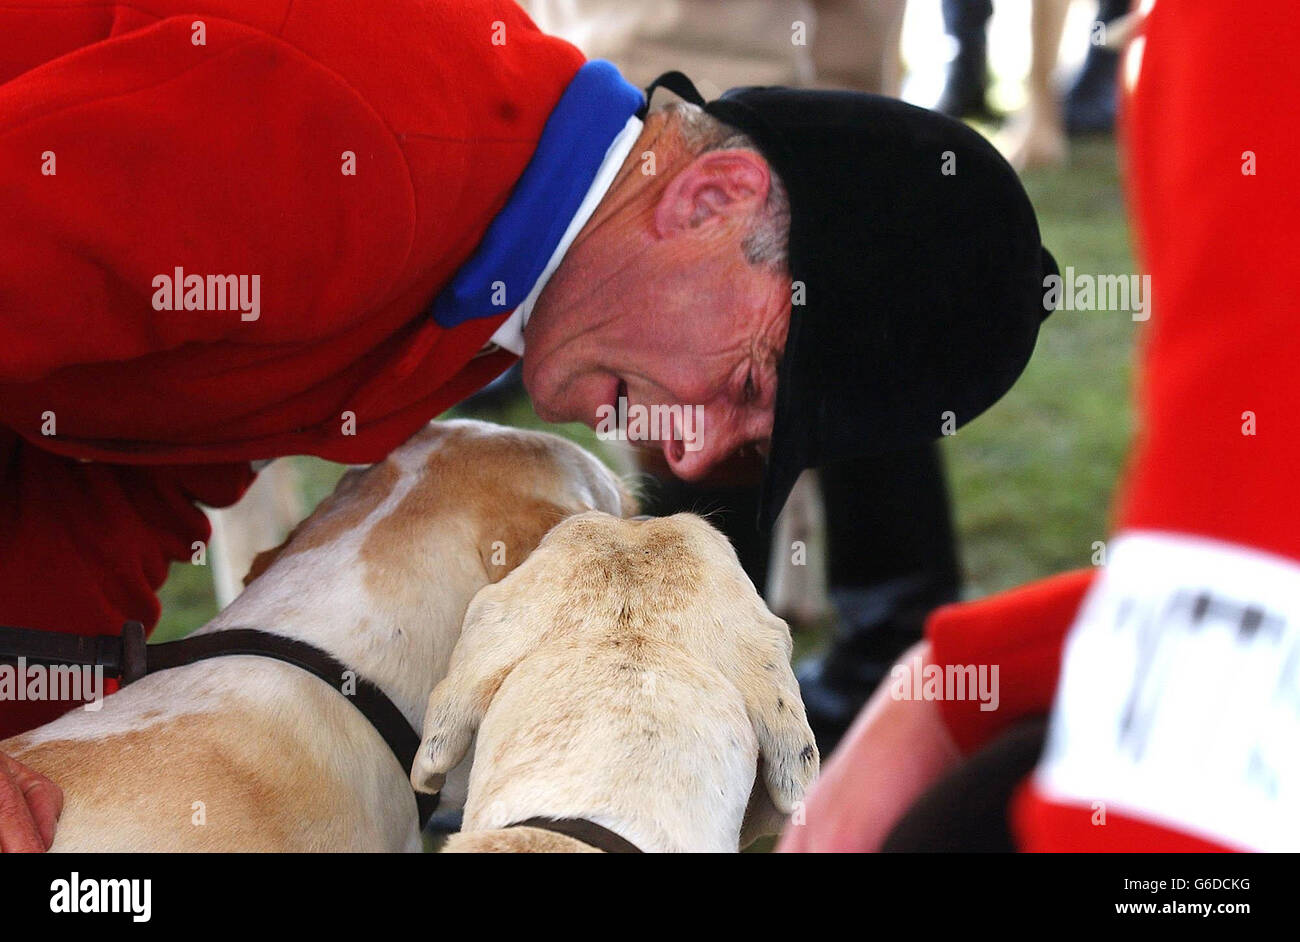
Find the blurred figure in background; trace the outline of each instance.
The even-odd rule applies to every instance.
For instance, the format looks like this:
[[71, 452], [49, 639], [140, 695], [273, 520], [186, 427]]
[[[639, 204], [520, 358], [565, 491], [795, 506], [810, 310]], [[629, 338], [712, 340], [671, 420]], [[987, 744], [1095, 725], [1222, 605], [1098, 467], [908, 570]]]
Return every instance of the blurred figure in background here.
[[1067, 160], [1068, 144], [1063, 124], [1061, 100], [1053, 81], [1069, 0], [1034, 0], [1030, 22], [1031, 48], [1030, 70], [1026, 83], [1026, 105], [1012, 117], [1007, 127], [998, 137], [999, 147], [1012, 165], [1018, 170], [1061, 165]]
[[645, 86], [670, 64], [691, 76], [698, 76], [705, 96], [730, 86], [774, 84], [850, 88], [897, 97], [902, 73], [899, 46], [906, 0], [618, 0], [527, 0], [523, 4], [543, 31], [568, 39], [590, 56], [613, 60], [629, 80]]
[[[825, 618], [827, 588], [835, 631], [825, 652], [798, 665], [798, 675], [809, 718], [823, 754], [830, 752], [897, 656], [920, 638], [925, 617], [934, 607], [958, 598], [959, 569], [942, 462], [936, 445], [929, 444], [880, 459], [828, 466], [802, 476], [773, 534], [756, 530], [762, 462], [757, 454], [734, 458], [701, 482], [688, 483], [673, 477], [658, 451], [637, 452], [641, 468], [654, 477], [644, 510], [662, 516], [682, 510], [705, 512], [729, 537], [754, 585], [791, 621], [807, 623]], [[535, 0], [525, 5], [543, 31], [570, 39], [590, 56], [610, 58], [630, 81], [646, 85], [670, 65], [695, 77], [706, 98], [736, 84], [776, 84], [852, 88], [896, 97], [901, 83], [900, 40], [906, 0]], [[825, 575], [813, 571], [824, 555]], [[824, 501], [824, 515], [813, 504]]]
[[[1107, 28], [1128, 11], [1128, 0], [1099, 0], [1085, 61], [1062, 98], [1052, 81], [1070, 0], [1034, 0], [1031, 19], [1032, 55], [1025, 108], [1014, 117], [1000, 144], [1011, 163], [1019, 169], [1060, 164], [1068, 153], [1067, 135], [1112, 131], [1115, 122], [1117, 53], [1106, 35]], [[944, 28], [956, 44], [943, 91], [934, 108], [950, 116], [992, 121], [999, 118], [988, 102], [988, 77], [987, 26], [993, 11], [993, 0], [943, 0]]]
[[899, 98], [903, 73], [900, 49], [906, 0], [814, 0], [816, 27], [811, 53], [814, 68], [813, 85], [855, 89]]
[[[1099, 0], [1097, 15], [1093, 25], [1094, 34], [1091, 38], [1083, 65], [1071, 83], [1064, 96], [1064, 122], [1067, 133], [1072, 136], [1088, 133], [1106, 133], [1113, 130], [1116, 122], [1118, 98], [1117, 81], [1120, 47], [1123, 41], [1110, 33], [1117, 22], [1128, 13], [1129, 0]], [[1097, 23], [1104, 24], [1105, 30], [1097, 30]]]
[[944, 89], [934, 108], [942, 113], [958, 118], [976, 118], [992, 122], [999, 117], [988, 104], [989, 68], [987, 45], [987, 27], [993, 11], [992, 0], [942, 0], [942, 11], [945, 31], [954, 43], [954, 53], [950, 60]]

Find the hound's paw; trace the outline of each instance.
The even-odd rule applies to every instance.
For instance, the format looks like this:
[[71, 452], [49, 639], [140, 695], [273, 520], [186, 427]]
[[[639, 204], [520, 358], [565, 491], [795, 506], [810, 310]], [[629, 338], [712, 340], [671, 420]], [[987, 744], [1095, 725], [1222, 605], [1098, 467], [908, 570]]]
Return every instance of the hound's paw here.
[[446, 780], [445, 767], [438, 761], [436, 753], [437, 741], [431, 738], [422, 742], [410, 773], [410, 782], [417, 792], [435, 794], [440, 792]]
[[808, 738], [801, 743], [781, 750], [774, 756], [769, 756], [765, 769], [765, 775], [769, 793], [774, 805], [784, 814], [790, 814], [797, 803], [801, 802], [819, 772], [820, 759], [818, 751], [809, 732]]

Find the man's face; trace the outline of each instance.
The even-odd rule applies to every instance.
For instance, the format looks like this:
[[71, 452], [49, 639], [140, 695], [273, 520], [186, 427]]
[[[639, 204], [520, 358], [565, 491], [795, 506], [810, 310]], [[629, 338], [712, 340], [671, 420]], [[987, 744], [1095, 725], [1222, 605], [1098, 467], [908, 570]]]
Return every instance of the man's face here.
[[744, 263], [723, 273], [707, 260], [683, 260], [684, 264], [645, 279], [638, 292], [608, 299], [608, 307], [590, 323], [564, 323], [552, 342], [528, 336], [523, 378], [539, 415], [549, 421], [578, 421], [595, 428], [623, 396], [628, 408], [660, 406], [698, 407], [699, 428], [677, 429], [677, 436], [647, 443], [662, 450], [675, 475], [689, 480], [703, 476], [711, 467], [748, 443], [765, 443], [771, 434], [780, 350], [784, 345], [790, 309], [788, 279]]
[[[660, 448], [676, 476], [694, 480], [746, 444], [765, 444], [772, 431], [778, 365], [788, 329], [791, 303], [789, 275], [775, 267], [750, 264], [742, 246], [767, 200], [771, 172], [761, 157], [748, 150], [717, 150], [698, 156], [680, 155], [680, 169], [666, 180], [641, 177], [634, 170], [618, 181], [544, 289], [525, 330], [524, 383], [540, 416], [549, 421], [578, 421], [600, 430], [622, 395], [629, 412], [668, 406], [676, 415], [698, 417], [698, 428], [671, 430], [646, 444]], [[646, 135], [655, 134], [652, 116]]]

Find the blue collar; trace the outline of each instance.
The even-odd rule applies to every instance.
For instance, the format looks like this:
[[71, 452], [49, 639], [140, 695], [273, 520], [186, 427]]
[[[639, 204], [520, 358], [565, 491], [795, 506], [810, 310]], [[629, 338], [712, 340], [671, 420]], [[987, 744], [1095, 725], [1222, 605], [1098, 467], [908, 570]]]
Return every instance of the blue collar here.
[[510, 311], [523, 302], [540, 276], [585, 197], [613, 139], [641, 109], [645, 98], [640, 90], [626, 81], [611, 63], [595, 59], [583, 65], [570, 82], [547, 121], [537, 148], [503, 208], [494, 218], [473, 255], [460, 268], [432, 304], [433, 319], [443, 328], [453, 328], [469, 320], [493, 317]]

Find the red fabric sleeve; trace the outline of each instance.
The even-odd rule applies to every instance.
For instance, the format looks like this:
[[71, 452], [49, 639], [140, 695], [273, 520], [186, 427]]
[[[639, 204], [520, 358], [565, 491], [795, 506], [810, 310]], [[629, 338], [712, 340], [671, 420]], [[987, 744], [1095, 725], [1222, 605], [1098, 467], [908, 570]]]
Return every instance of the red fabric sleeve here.
[[1294, 147], [1294, 123], [1278, 116], [1293, 113], [1296, 93], [1295, 63], [1300, 51], [1300, 25], [1289, 2], [1261, 0], [1232, 15], [1231, 42], [1225, 43], [1219, 11], [1206, 4], [1158, 4], [1148, 18], [1138, 83], [1125, 102], [1124, 153], [1139, 254], [1151, 278], [1155, 306], [1145, 334], [1139, 386], [1140, 431], [1119, 508], [1119, 528], [1168, 530], [1196, 534], [1300, 560], [1300, 515], [1294, 497], [1300, 448], [1294, 412], [1300, 402], [1300, 337], [1295, 316], [1296, 229], [1300, 211], [1300, 184], [1288, 162]]
[[1058, 678], [1064, 639], [1096, 571], [1080, 570], [1053, 577], [981, 600], [944, 606], [930, 615], [926, 630], [934, 663], [942, 665], [998, 665], [999, 707], [985, 712], [977, 700], [944, 700], [939, 709], [958, 747], [969, 753], [1023, 717], [1044, 715], [1049, 711]]
[[1099, 811], [1090, 806], [1075, 806], [1044, 801], [1037, 794], [1031, 781], [1024, 781], [1013, 796], [1010, 812], [1011, 827], [1020, 849], [1025, 852], [1168, 853], [1228, 853], [1239, 849], [1106, 809], [1104, 818], [1097, 818]]
[[[276, 36], [241, 22], [190, 13], [142, 26], [138, 14], [115, 19], [90, 5], [63, 14], [84, 40], [103, 28], [105, 37], [0, 84], [0, 179], [19, 184], [0, 188], [0, 359], [0, 382], [31, 381], [63, 366], [125, 360], [198, 342], [280, 343], [331, 335], [387, 294], [412, 248], [416, 208], [404, 156], [383, 119], [343, 79]], [[260, 318], [244, 322], [239, 311], [154, 310], [154, 278], [178, 266], [191, 274], [260, 275]], [[22, 27], [48, 9], [0, 7], [0, 52], [10, 70], [26, 65], [13, 47], [31, 32]], [[341, 153], [355, 151], [363, 173], [342, 175]], [[193, 44], [195, 19], [203, 21], [205, 45]]]
[[[1294, 494], [1300, 447], [1294, 416], [1300, 397], [1300, 336], [1294, 319], [1295, 221], [1300, 215], [1300, 185], [1291, 166], [1295, 88], [1295, 60], [1300, 51], [1300, 30], [1287, 4], [1275, 1], [1234, 6], [1229, 25], [1219, 4], [1156, 3], [1144, 26], [1145, 37], [1129, 49], [1129, 68], [1137, 77], [1123, 114], [1130, 197], [1143, 267], [1151, 276], [1152, 314], [1144, 340], [1139, 402], [1140, 430], [1119, 513], [1120, 530], [1189, 534], [1300, 561], [1300, 512]], [[1048, 800], [1030, 785], [1020, 793], [1014, 815], [1019, 841], [1028, 850], [1176, 851], [1228, 849], [1152, 823], [1112, 816], [1105, 827], [1093, 826], [1091, 807]], [[1244, 579], [1234, 590], [1249, 600], [1252, 585]]]
[[[939, 709], [958, 747], [969, 754], [1021, 719], [1048, 714], [1059, 678], [1064, 640], [1096, 574], [1095, 570], [1080, 570], [1045, 579], [983, 600], [946, 606], [933, 613], [926, 627], [934, 664], [998, 664], [1000, 704], [996, 711], [981, 711], [977, 700], [942, 700]], [[1103, 827], [1093, 825], [1097, 810], [1090, 806], [1073, 806], [1043, 801], [1028, 780], [1017, 789], [1011, 808], [1011, 821], [1022, 850], [1030, 852], [1227, 852], [1232, 848], [1106, 809]]]

